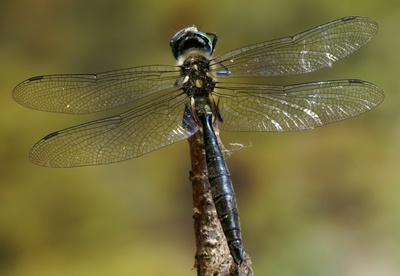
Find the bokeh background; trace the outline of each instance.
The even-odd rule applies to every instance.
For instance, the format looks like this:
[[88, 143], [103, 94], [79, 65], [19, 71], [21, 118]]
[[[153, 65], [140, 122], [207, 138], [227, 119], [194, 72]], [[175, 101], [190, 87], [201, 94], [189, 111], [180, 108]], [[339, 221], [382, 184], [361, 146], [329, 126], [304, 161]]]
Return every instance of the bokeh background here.
[[399, 97], [400, 0], [367, 1], [363, 0], [335, 1], [318, 0], [192, 1], [171, 0], [167, 1], [45, 0], [26, 1], [16, 0], [1, 0], [0, 8], [0, 275], [197, 275], [193, 268], [195, 252], [192, 213], [191, 185], [188, 179], [190, 164], [187, 141], [182, 142], [130, 161], [104, 166], [67, 169], [40, 168], [28, 162], [28, 153], [34, 143], [50, 132], [87, 121], [91, 117], [44, 113], [25, 108], [12, 101], [11, 91], [19, 82], [36, 75], [63, 73], [92, 73], [139, 65], [174, 63], [168, 44], [172, 35], [186, 25], [195, 24], [204, 31], [217, 33], [220, 38], [216, 54], [249, 44], [294, 34], [326, 22], [349, 15], [363, 15], [375, 19], [380, 27], [378, 34], [368, 45], [330, 68], [306, 75], [285, 79], [286, 84], [326, 79], [361, 78], [379, 85], [386, 93], [385, 101], [373, 111], [356, 118], [310, 131], [287, 133], [221, 133], [224, 144], [240, 143], [247, 147], [234, 153], [228, 160], [239, 204], [245, 249], [252, 257], [255, 275], [338, 275], [389, 276], [400, 275], [400, 132]]

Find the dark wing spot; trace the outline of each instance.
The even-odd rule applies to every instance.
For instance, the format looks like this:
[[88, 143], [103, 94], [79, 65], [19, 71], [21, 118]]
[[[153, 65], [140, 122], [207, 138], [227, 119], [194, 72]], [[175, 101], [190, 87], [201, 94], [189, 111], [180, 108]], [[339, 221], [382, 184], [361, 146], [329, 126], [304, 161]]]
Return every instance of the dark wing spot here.
[[44, 137], [43, 140], [47, 140], [53, 137], [58, 135], [60, 133], [58, 132], [54, 132], [52, 133], [51, 133]]
[[36, 77], [32, 77], [27, 80], [29, 81], [35, 81], [40, 80], [44, 78], [44, 76], [34, 76]]

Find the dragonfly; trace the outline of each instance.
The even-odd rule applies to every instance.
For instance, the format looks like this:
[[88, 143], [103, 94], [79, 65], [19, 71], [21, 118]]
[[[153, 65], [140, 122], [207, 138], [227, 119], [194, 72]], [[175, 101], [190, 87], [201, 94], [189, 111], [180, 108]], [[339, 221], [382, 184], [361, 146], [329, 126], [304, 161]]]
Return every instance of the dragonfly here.
[[384, 92], [377, 86], [361, 79], [348, 79], [321, 81], [290, 85], [273, 85], [239, 81], [235, 82], [235, 78], [275, 77], [309, 73], [322, 68], [331, 67], [333, 63], [352, 53], [370, 41], [378, 29], [377, 23], [368, 17], [350, 16], [321, 25], [295, 35], [242, 47], [214, 57], [214, 50], [219, 37], [215, 34], [201, 32], [193, 25], [184, 28], [176, 33], [169, 42], [173, 56], [177, 61], [176, 65], [157, 65], [141, 66], [94, 74], [69, 74], [36, 76], [21, 83], [12, 91], [14, 100], [26, 107], [38, 110], [72, 114], [81, 114], [98, 112], [126, 105], [127, 111], [121, 114], [81, 124], [49, 134], [34, 145], [30, 152], [30, 160], [35, 164], [48, 167], [71, 167], [107, 164], [137, 157], [188, 138], [201, 130], [204, 140], [204, 147], [211, 192], [233, 261], [240, 266], [244, 255], [237, 205], [231, 179], [217, 136], [218, 130], [245, 132], [293, 131], [311, 129], [359, 115], [377, 106], [384, 99]]

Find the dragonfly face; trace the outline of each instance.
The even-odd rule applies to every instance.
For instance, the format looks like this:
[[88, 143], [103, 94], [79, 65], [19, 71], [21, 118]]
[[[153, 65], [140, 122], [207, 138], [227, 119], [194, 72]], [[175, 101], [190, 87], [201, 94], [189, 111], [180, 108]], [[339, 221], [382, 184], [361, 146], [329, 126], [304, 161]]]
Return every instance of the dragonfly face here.
[[13, 98], [22, 105], [39, 110], [75, 114], [97, 112], [123, 105], [131, 105], [127, 111], [119, 115], [79, 125], [49, 134], [37, 143], [31, 150], [30, 159], [35, 164], [52, 167], [68, 167], [106, 164], [134, 158], [187, 138], [202, 129], [206, 143], [206, 155], [213, 195], [226, 236], [235, 262], [240, 263], [243, 257], [237, 209], [229, 174], [216, 140], [213, 125], [214, 120], [218, 120], [220, 129], [228, 131], [292, 131], [310, 129], [353, 117], [370, 110], [379, 104], [384, 98], [383, 92], [378, 86], [362, 80], [348, 79], [307, 83], [283, 86], [234, 82], [235, 78], [285, 76], [308, 73], [326, 67], [354, 52], [368, 42], [378, 30], [376, 22], [369, 18], [352, 16], [333, 21], [289, 37], [258, 43], [233, 50], [216, 57], [212, 57], [217, 40], [216, 34], [200, 32], [194, 25], [184, 28], [173, 36], [170, 42], [173, 55], [178, 61], [178, 66], [142, 66], [94, 74], [55, 75], [33, 77], [19, 84], [13, 91]]
[[172, 50], [173, 55], [177, 60], [184, 56], [186, 52], [193, 50], [196, 51], [200, 51], [209, 56], [213, 53], [216, 40], [216, 36], [212, 34], [214, 37], [213, 41], [206, 33], [200, 32], [193, 24], [181, 30], [175, 34], [172, 38], [170, 42], [170, 46]]

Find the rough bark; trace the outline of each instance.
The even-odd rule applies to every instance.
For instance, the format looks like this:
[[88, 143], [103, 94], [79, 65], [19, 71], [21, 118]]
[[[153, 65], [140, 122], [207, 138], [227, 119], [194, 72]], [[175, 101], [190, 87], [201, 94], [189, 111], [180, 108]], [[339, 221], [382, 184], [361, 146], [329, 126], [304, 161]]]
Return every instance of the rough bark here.
[[233, 262], [223, 231], [219, 222], [214, 204], [210, 191], [210, 185], [208, 180], [207, 169], [204, 150], [204, 144], [201, 131], [189, 138], [192, 171], [190, 173], [190, 179], [192, 183], [193, 195], [194, 217], [194, 224], [196, 244], [195, 266], [199, 275], [204, 276], [215, 276], [219, 275], [224, 276], [233, 275], [248, 276], [253, 275], [250, 257], [245, 253], [245, 261], [239, 267]]

